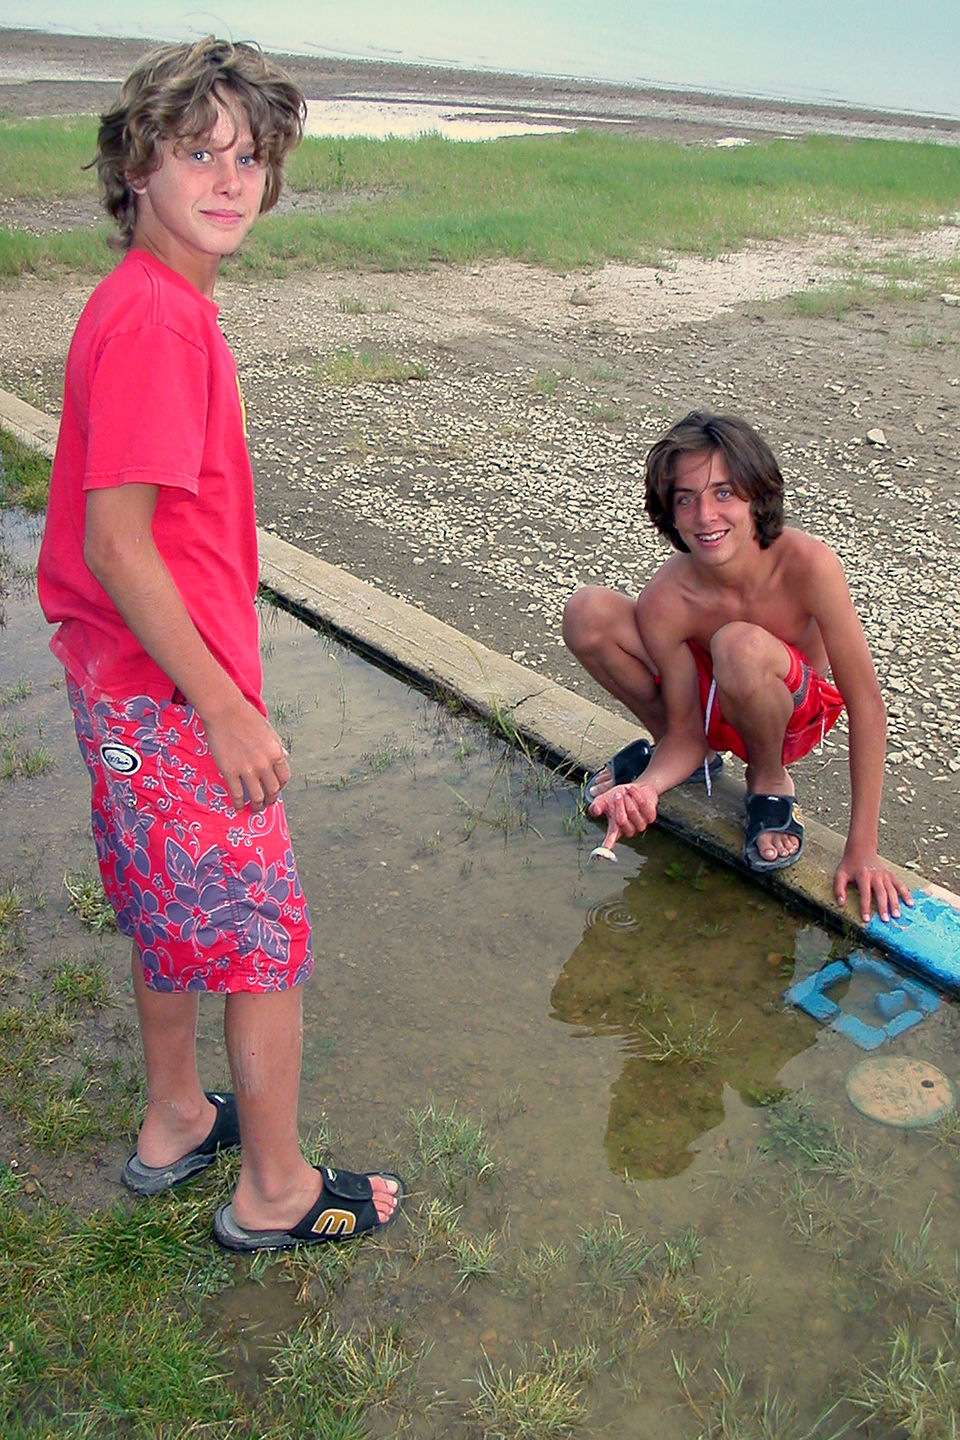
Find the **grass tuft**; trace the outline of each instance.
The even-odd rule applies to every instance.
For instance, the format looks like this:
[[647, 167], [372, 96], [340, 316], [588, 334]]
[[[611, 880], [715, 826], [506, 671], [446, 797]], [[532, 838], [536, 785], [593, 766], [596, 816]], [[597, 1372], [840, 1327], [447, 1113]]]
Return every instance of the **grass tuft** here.
[[404, 359], [390, 352], [363, 346], [359, 351], [341, 348], [317, 363], [315, 373], [320, 384], [344, 388], [366, 384], [387, 385], [399, 385], [409, 381], [426, 379], [429, 372], [422, 362]]
[[32, 514], [40, 514], [45, 511], [49, 493], [51, 462], [37, 451], [26, 446], [8, 432], [0, 429], [0, 508], [19, 507]]
[[443, 1112], [431, 1101], [422, 1108], [407, 1112], [407, 1121], [414, 1134], [419, 1162], [423, 1170], [435, 1168], [447, 1192], [453, 1195], [467, 1180], [491, 1181], [497, 1173], [497, 1166], [490, 1152], [482, 1120], [474, 1121], [459, 1112], [455, 1101], [448, 1113]]
[[580, 1398], [583, 1382], [591, 1377], [595, 1358], [591, 1350], [561, 1351], [555, 1348], [550, 1352], [541, 1352], [538, 1366], [514, 1372], [507, 1367], [496, 1367], [485, 1359], [476, 1376], [477, 1394], [467, 1408], [467, 1417], [481, 1435], [491, 1440], [550, 1440], [567, 1435], [583, 1422], [587, 1414]]
[[83, 926], [97, 934], [116, 930], [116, 916], [106, 896], [100, 876], [82, 872], [64, 874], [63, 885], [67, 894], [69, 907], [78, 917]]

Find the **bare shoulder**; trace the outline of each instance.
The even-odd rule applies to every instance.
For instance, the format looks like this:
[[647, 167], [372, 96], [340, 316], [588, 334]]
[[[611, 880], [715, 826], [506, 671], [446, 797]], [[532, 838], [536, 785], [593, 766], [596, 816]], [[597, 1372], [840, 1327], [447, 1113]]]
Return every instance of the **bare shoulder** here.
[[688, 555], [678, 554], [667, 561], [643, 589], [636, 603], [636, 623], [642, 641], [662, 674], [670, 669], [673, 656], [685, 650], [687, 641], [700, 635], [705, 627], [705, 612], [702, 598], [698, 593]]
[[637, 601], [638, 622], [647, 619], [660, 625], [667, 623], [672, 629], [689, 605], [689, 561], [687, 555], [677, 554], [666, 561], [642, 589]]
[[844, 576], [843, 567], [835, 551], [825, 542], [804, 531], [794, 528], [786, 528], [776, 542], [778, 561], [789, 584], [801, 584], [811, 579], [825, 581], [831, 578], [842, 580]]

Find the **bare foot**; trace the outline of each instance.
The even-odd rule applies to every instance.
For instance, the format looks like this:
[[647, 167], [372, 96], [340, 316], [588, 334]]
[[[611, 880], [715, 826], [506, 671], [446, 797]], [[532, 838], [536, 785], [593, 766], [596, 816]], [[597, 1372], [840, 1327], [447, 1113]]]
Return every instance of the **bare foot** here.
[[[272, 1201], [254, 1195], [242, 1172], [232, 1204], [232, 1214], [237, 1223], [245, 1229], [252, 1231], [266, 1230], [285, 1231], [299, 1224], [322, 1197], [324, 1188], [321, 1172], [313, 1167], [307, 1167], [299, 1183]], [[380, 1224], [386, 1224], [392, 1217], [399, 1202], [397, 1182], [384, 1176], [371, 1173], [369, 1177], [371, 1188], [371, 1198]], [[331, 1199], [331, 1205], [336, 1206], [336, 1197]]]
[[376, 1175], [370, 1175], [372, 1200], [381, 1224], [387, 1223], [392, 1217], [399, 1202], [398, 1186], [395, 1181]]
[[799, 848], [800, 842], [797, 836], [784, 834], [780, 832], [764, 831], [756, 838], [756, 848], [762, 859], [769, 861], [795, 854]]
[[201, 1093], [200, 1104], [188, 1107], [171, 1102], [149, 1101], [146, 1114], [138, 1137], [137, 1154], [143, 1164], [155, 1168], [171, 1164], [202, 1144], [210, 1134], [217, 1117], [217, 1108]]
[[[758, 856], [763, 862], [774, 862], [787, 859], [798, 854], [802, 843], [799, 836], [778, 830], [761, 830], [753, 842]], [[778, 775], [771, 774], [760, 776], [748, 766], [745, 775], [748, 797], [759, 796], [795, 797], [795, 785], [785, 769]], [[795, 818], [799, 821], [799, 813], [795, 811]]]

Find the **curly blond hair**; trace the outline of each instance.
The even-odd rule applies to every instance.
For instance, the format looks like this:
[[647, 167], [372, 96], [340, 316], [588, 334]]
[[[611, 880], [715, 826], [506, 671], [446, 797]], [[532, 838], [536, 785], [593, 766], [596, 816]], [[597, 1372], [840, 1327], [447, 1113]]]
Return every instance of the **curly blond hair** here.
[[219, 104], [229, 100], [242, 109], [249, 122], [257, 159], [266, 167], [266, 180], [260, 214], [272, 209], [280, 195], [284, 158], [302, 139], [306, 105], [301, 89], [255, 45], [225, 41], [208, 36], [198, 42], [164, 47], [148, 54], [124, 81], [116, 104], [101, 116], [95, 161], [105, 209], [117, 223], [120, 232], [114, 243], [123, 250], [131, 246], [136, 218], [136, 196], [133, 188], [162, 164], [162, 142], [206, 137], [216, 124]]

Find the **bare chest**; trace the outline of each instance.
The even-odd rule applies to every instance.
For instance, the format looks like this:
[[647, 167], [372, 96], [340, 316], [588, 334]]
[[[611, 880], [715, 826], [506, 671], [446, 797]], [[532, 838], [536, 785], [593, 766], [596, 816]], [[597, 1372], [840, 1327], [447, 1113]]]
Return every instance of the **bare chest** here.
[[688, 593], [688, 622], [691, 638], [707, 649], [718, 630], [730, 623], [743, 622], [759, 626], [786, 643], [800, 650], [817, 669], [825, 670], [827, 662], [825, 650], [819, 628], [808, 607], [780, 586], [772, 585], [746, 593], [713, 586], [707, 592], [697, 588]]

